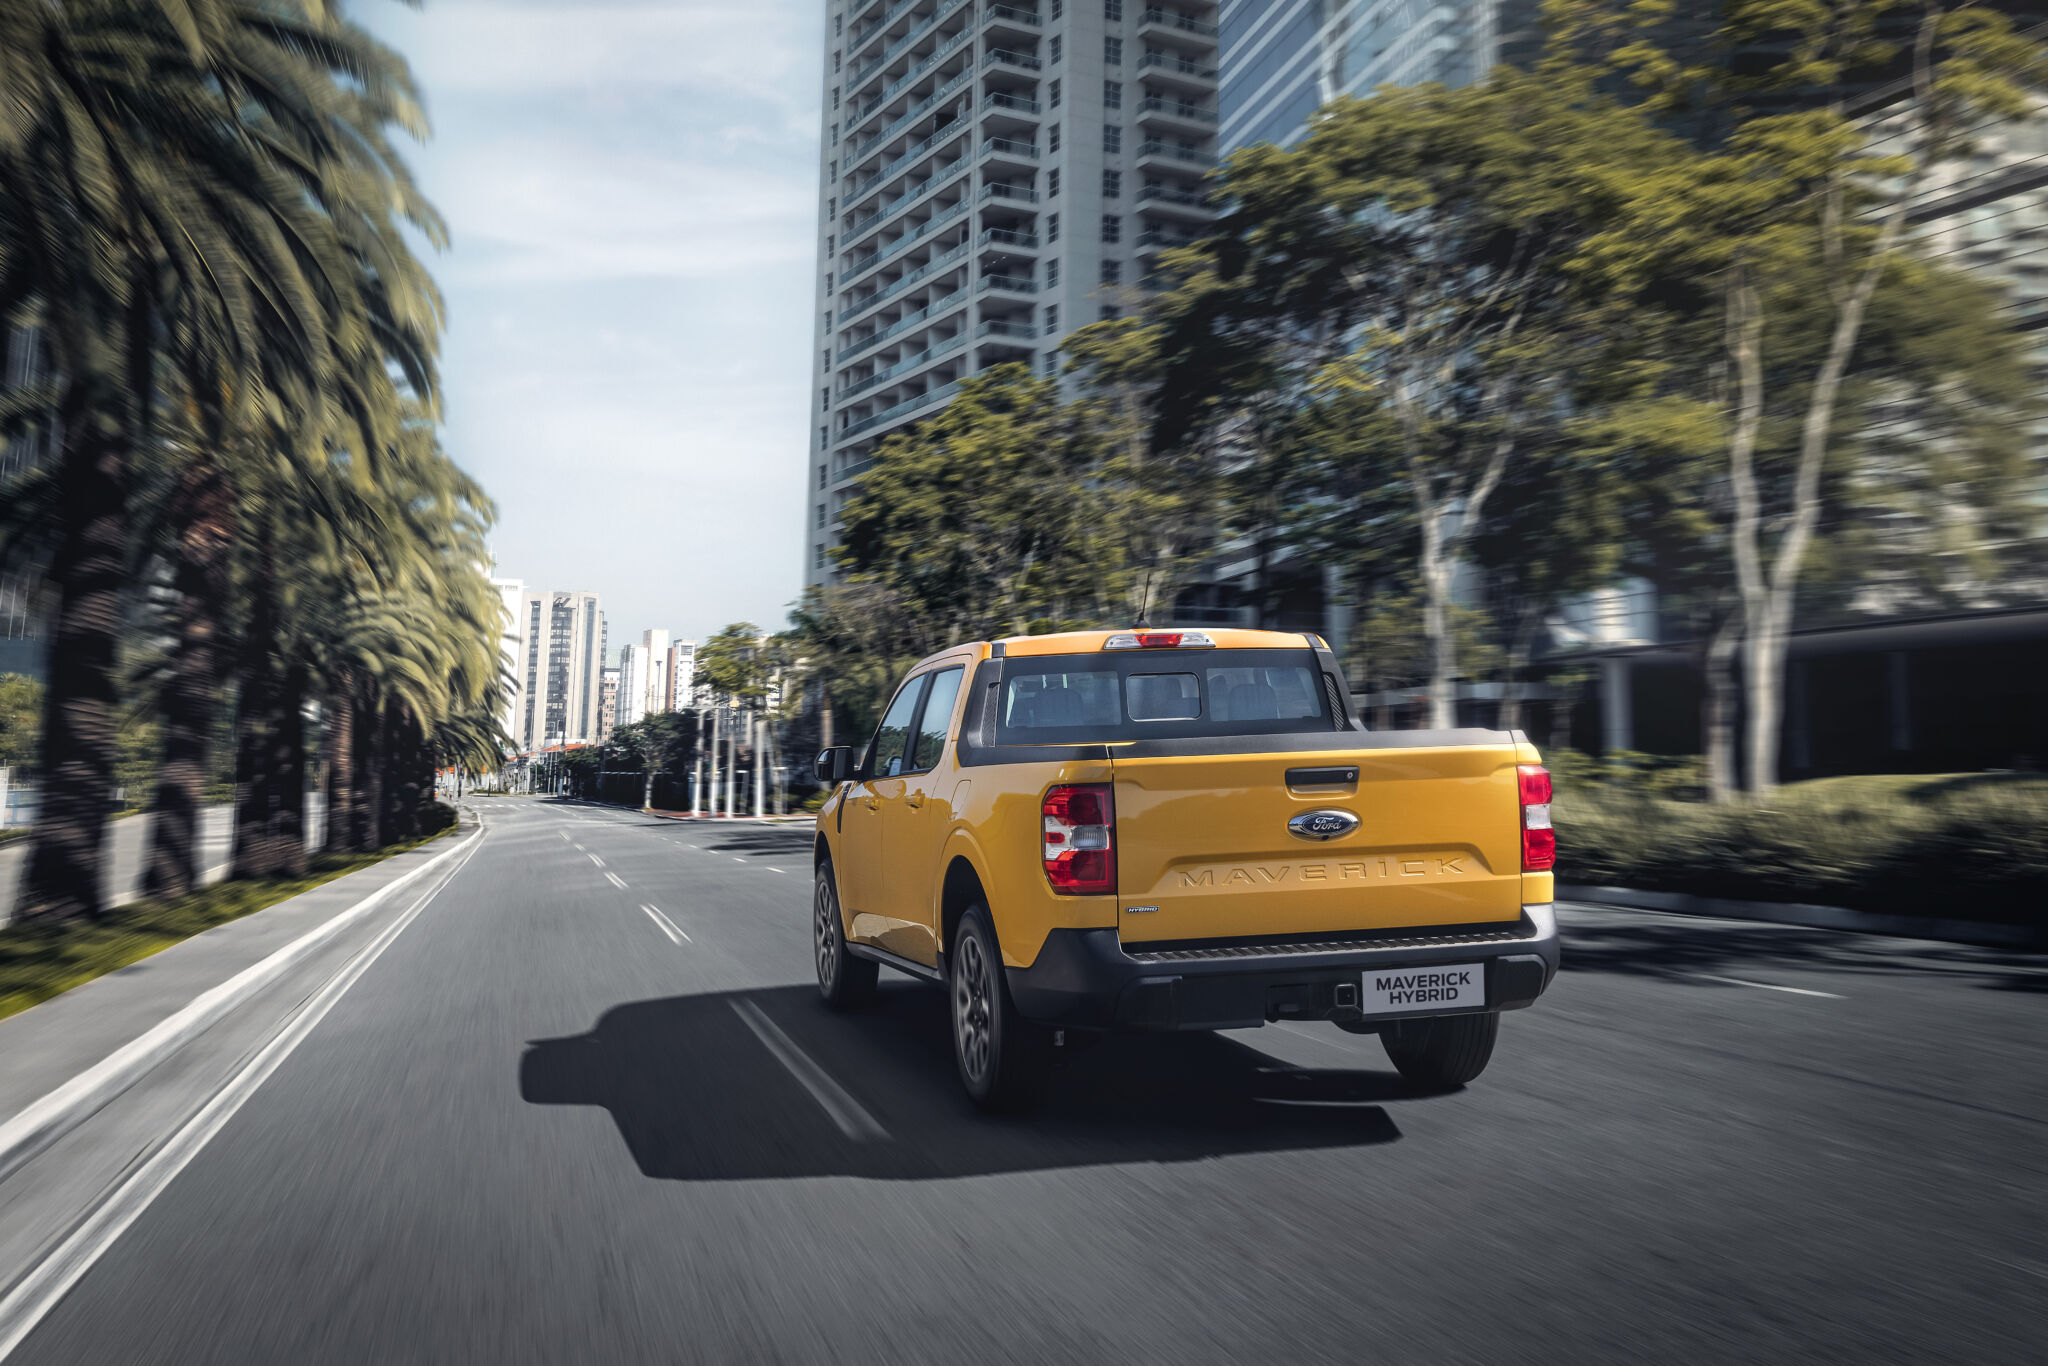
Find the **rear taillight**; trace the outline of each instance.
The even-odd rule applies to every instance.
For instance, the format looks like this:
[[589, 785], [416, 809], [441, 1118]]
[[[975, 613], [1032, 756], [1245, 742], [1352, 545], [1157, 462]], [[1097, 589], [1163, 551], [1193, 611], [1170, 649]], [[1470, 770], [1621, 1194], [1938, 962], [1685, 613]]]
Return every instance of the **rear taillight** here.
[[1116, 867], [1113, 834], [1114, 819], [1111, 787], [1107, 784], [1061, 785], [1048, 790], [1042, 802], [1042, 854], [1046, 877], [1056, 893], [1068, 895], [1113, 894], [1116, 890]]
[[1542, 766], [1522, 764], [1517, 771], [1521, 809], [1522, 865], [1524, 871], [1548, 871], [1555, 866], [1556, 840], [1551, 817], [1553, 786], [1551, 776]]

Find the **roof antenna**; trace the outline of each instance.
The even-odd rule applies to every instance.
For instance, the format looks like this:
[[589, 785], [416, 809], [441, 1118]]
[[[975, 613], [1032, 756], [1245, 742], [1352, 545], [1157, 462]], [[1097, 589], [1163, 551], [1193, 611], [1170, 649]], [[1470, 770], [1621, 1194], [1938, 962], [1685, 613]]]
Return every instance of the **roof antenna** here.
[[1141, 599], [1141, 606], [1134, 627], [1138, 630], [1148, 630], [1152, 628], [1149, 620], [1150, 584], [1154, 567], [1147, 567]]

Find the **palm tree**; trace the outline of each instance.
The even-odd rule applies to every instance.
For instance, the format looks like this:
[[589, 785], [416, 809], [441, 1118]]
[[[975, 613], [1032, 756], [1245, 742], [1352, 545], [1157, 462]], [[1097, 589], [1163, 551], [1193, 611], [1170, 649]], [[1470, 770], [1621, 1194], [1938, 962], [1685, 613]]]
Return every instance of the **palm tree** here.
[[[403, 204], [411, 190], [382, 136], [386, 122], [417, 128], [418, 110], [398, 62], [318, 0], [294, 7], [257, 0], [70, 0], [64, 5], [0, 5], [0, 285], [0, 310], [37, 303], [60, 377], [51, 580], [58, 590], [47, 713], [43, 806], [20, 914], [97, 915], [103, 818], [113, 779], [114, 642], [123, 612], [131, 471], [137, 448], [152, 437], [164, 344], [175, 335], [207, 335], [252, 374], [261, 355], [298, 366], [321, 401], [371, 428], [380, 414], [351, 384], [328, 381], [376, 352], [397, 357], [417, 387], [431, 388], [430, 365], [409, 343], [436, 330], [435, 308], [397, 238], [331, 212], [333, 202], [366, 203]], [[397, 319], [405, 348], [376, 331], [378, 314]]]

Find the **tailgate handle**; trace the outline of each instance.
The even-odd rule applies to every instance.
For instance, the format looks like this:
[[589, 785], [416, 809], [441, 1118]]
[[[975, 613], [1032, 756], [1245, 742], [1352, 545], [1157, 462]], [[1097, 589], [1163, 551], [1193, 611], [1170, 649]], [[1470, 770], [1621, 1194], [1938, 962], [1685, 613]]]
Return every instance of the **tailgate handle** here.
[[1292, 787], [1353, 785], [1358, 782], [1359, 770], [1356, 766], [1344, 767], [1301, 767], [1288, 769], [1285, 774], [1287, 786]]

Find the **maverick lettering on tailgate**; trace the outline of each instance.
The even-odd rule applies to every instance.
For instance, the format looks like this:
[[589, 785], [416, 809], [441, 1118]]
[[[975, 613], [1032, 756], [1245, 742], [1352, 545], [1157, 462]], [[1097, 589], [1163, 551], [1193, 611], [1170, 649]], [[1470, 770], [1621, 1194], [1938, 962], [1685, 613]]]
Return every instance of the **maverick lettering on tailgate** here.
[[1422, 878], [1455, 878], [1479, 871], [1476, 858], [1468, 853], [1420, 853], [1411, 855], [1366, 857], [1362, 859], [1300, 864], [1279, 863], [1236, 866], [1224, 865], [1176, 870], [1178, 890], [1252, 888], [1281, 884], [1302, 885]]

